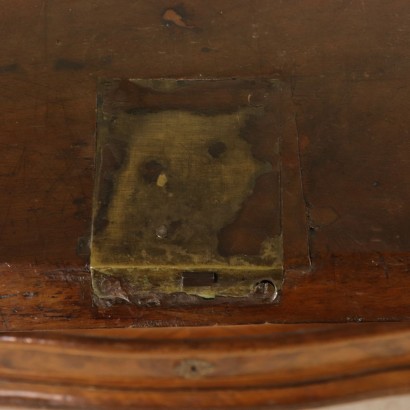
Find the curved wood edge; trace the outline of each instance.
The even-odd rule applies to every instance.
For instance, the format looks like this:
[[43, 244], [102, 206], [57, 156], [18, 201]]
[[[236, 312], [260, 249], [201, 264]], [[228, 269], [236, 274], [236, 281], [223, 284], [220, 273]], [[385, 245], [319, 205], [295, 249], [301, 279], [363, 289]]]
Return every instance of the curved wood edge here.
[[215, 409], [240, 408], [297, 408], [374, 396], [410, 392], [410, 328], [404, 324], [363, 324], [317, 325], [273, 325], [197, 328], [100, 330], [52, 332], [0, 333], [0, 404], [30, 407], [87, 408], [99, 409], [156, 408], [211, 408]]

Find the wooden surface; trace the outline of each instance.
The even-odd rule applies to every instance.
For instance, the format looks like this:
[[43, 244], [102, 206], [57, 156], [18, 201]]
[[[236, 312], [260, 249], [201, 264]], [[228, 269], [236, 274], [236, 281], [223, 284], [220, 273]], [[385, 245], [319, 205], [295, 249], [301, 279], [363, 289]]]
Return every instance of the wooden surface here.
[[[0, 328], [5, 332], [0, 335], [0, 403], [6, 405], [76, 408], [145, 408], [172, 407], [288, 408], [409, 391], [410, 370], [409, 333], [406, 324], [272, 325], [232, 327], [102, 330], [56, 333], [11, 333], [15, 330], [196, 325], [265, 323], [407, 321], [410, 315], [408, 290], [410, 262], [410, 147], [409, 84], [410, 5], [407, 0], [291, 0], [188, 0], [182, 3], [169, 1], [93, 0], [2, 0], [0, 20], [0, 160]], [[204, 303], [183, 308], [137, 307], [126, 303], [108, 306], [92, 300], [88, 267], [83, 245], [90, 232], [93, 179], [96, 90], [98, 79], [102, 78], [203, 78], [258, 77], [277, 78], [291, 89], [288, 123], [299, 155], [282, 154], [293, 175], [302, 174], [302, 187], [289, 180], [282, 193], [292, 202], [304, 200], [307, 211], [293, 214], [300, 221], [307, 217], [309, 228], [309, 250], [304, 239], [288, 244], [284, 287], [278, 304], [267, 306], [235, 306], [225, 303], [211, 308]], [[294, 269], [301, 255], [304, 262], [309, 251], [311, 271]], [[284, 231], [295, 229], [289, 217]]]
[[[187, 1], [181, 5], [166, 1], [34, 1], [2, 1], [1, 29], [0, 100], [0, 185], [3, 199], [0, 205], [0, 304], [3, 329], [20, 329], [133, 325], [137, 326], [178, 324], [393, 320], [408, 320], [409, 302], [405, 292], [408, 282], [410, 236], [409, 231], [410, 182], [408, 97], [409, 73], [408, 44], [410, 39], [409, 22], [410, 6], [406, 0], [340, 1]], [[92, 306], [85, 259], [76, 254], [77, 238], [89, 236], [93, 174], [96, 84], [99, 77], [229, 77], [233, 76], [276, 76], [291, 86], [296, 113], [304, 196], [308, 210], [312, 272], [302, 274], [288, 270], [280, 304], [267, 308], [233, 309], [227, 306], [206, 311], [206, 307], [200, 306], [187, 310], [140, 309], [123, 306], [108, 310]]]
[[272, 325], [200, 328], [134, 329], [53, 332], [5, 333], [0, 336], [0, 405], [37, 406], [55, 408], [134, 409], [179, 408], [247, 409], [264, 408], [286, 409], [312, 407], [330, 402], [345, 401], [378, 395], [398, 394], [410, 390], [410, 332], [407, 325], [389, 324], [314, 325]]

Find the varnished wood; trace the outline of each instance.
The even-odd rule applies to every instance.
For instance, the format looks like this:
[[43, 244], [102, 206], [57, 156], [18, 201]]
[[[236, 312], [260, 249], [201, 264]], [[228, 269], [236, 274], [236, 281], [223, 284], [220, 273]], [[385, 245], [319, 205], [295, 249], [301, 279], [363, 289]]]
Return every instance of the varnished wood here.
[[[192, 324], [219, 323], [372, 320], [404, 320], [408, 318], [408, 298], [404, 291], [408, 280], [410, 164], [407, 131], [408, 125], [407, 14], [410, 8], [405, 0], [361, 2], [318, 1], [314, 0], [289, 2], [269, 1], [188, 1], [176, 11], [189, 27], [163, 20], [164, 11], [174, 5], [170, 2], [114, 2], [101, 0], [82, 2], [4, 2], [2, 14], [1, 117], [0, 184], [4, 200], [0, 204], [1, 311], [3, 328], [15, 329], [85, 327], [99, 323], [103, 325]], [[301, 172], [310, 229], [309, 241], [312, 266], [310, 275], [287, 271], [280, 305], [268, 308], [232, 309], [226, 307], [205, 313], [207, 307], [173, 311], [119, 306], [113, 311], [103, 312], [91, 304], [86, 259], [76, 254], [77, 239], [89, 236], [93, 177], [96, 84], [99, 77], [183, 77], [276, 76], [290, 85], [295, 107], [300, 166], [296, 157], [287, 160]], [[302, 244], [294, 242], [294, 250], [300, 251]]]
[[79, 268], [56, 268], [52, 266], [39, 265], [35, 274], [31, 269], [20, 265], [9, 268], [8, 272], [2, 275], [1, 314], [3, 329], [15, 330], [134, 326], [138, 327], [157, 326], [265, 323], [354, 322], [389, 321], [409, 320], [410, 304], [409, 299], [404, 297], [403, 285], [407, 282], [409, 258], [404, 255], [391, 256], [381, 262], [377, 253], [364, 259], [334, 257], [329, 261], [317, 261], [318, 266], [314, 274], [307, 273], [301, 274], [299, 270], [287, 272], [280, 302], [272, 305], [240, 306], [222, 302], [210, 309], [205, 301], [196, 305], [177, 308], [145, 307], [134, 306], [127, 303], [119, 304], [110, 307], [92, 302], [91, 281], [89, 271]]
[[[84, 1], [4, 0], [1, 5], [0, 108], [0, 321], [2, 331], [44, 329], [171, 326], [217, 324], [408, 321], [410, 309], [408, 294], [410, 235], [409, 93], [410, 75], [408, 54], [410, 5], [406, 0], [341, 1], [337, 0], [256, 0], [164, 1], [94, 0]], [[217, 305], [209, 309], [205, 304], [173, 309], [137, 307], [122, 303], [111, 307], [92, 302], [87, 258], [77, 255], [78, 240], [90, 235], [93, 176], [96, 86], [99, 78], [275, 77], [289, 85], [295, 115], [288, 119], [299, 155], [283, 155], [294, 174], [301, 173], [302, 185], [283, 192], [296, 202], [303, 198], [307, 211], [310, 240], [290, 243], [281, 302], [270, 307]], [[235, 387], [240, 377], [233, 369], [234, 387], [178, 391], [156, 385], [155, 390], [137, 390], [133, 383], [147, 374], [135, 373], [126, 380], [127, 388], [121, 388], [107, 370], [110, 358], [120, 354], [107, 347], [109, 342], [128, 351], [124, 355], [132, 361], [148, 354], [147, 344], [136, 352], [134, 341], [118, 342], [106, 334], [104, 339], [92, 335], [82, 338], [66, 335], [66, 342], [54, 335], [2, 335], [0, 396], [3, 404], [110, 408], [153, 407], [171, 403], [175, 407], [214, 406], [285, 407], [408, 391], [408, 335], [404, 325], [368, 327], [364, 324], [343, 327], [330, 337], [324, 325], [307, 335], [300, 329], [293, 334], [294, 345], [285, 340], [290, 334], [281, 327], [280, 346], [274, 343], [276, 327], [261, 326], [243, 333], [210, 351], [189, 339], [193, 335], [221, 337], [214, 329], [181, 329], [175, 333], [190, 340], [191, 346], [171, 340], [174, 329], [148, 330], [150, 338], [169, 338], [171, 355], [183, 348], [219, 359], [227, 352], [240, 355], [246, 340], [256, 340], [254, 348], [276, 360], [266, 361], [247, 378], [250, 388]], [[63, 370], [71, 351], [78, 359], [90, 354], [91, 347], [101, 359], [108, 376], [90, 373], [83, 380], [77, 369]], [[50, 368], [60, 381], [39, 380], [32, 366], [38, 352], [50, 354]], [[301, 353], [290, 362], [280, 360], [286, 349]], [[311, 271], [293, 269], [310, 258]], [[261, 329], [267, 329], [269, 343], [262, 342]], [[284, 370], [293, 363], [295, 372], [292, 377]], [[242, 354], [250, 364], [249, 345]], [[327, 352], [321, 364], [316, 362], [319, 353]], [[301, 220], [307, 215], [299, 210], [296, 217]], [[186, 385], [200, 387], [201, 379]], [[12, 362], [6, 360], [16, 346]], [[159, 344], [151, 349], [160, 356]], [[156, 383], [159, 367], [150, 382]], [[133, 338], [141, 338], [140, 328]]]
[[174, 408], [183, 409], [200, 408], [243, 409], [266, 408], [290, 408], [312, 406], [321, 403], [352, 400], [365, 396], [406, 392], [410, 390], [410, 333], [406, 325], [352, 325], [334, 325], [278, 326], [270, 325], [216, 328], [144, 329], [57, 332], [4, 333], [0, 338], [0, 404], [104, 409], [109, 408]]

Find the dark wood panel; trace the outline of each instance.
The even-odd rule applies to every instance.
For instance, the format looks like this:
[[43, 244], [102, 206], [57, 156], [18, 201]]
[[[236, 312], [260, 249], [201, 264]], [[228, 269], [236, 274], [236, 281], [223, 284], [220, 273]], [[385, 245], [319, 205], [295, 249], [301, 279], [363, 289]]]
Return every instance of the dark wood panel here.
[[[0, 184], [2, 195], [0, 206], [0, 305], [4, 328], [16, 329], [167, 324], [372, 320], [408, 320], [408, 299], [403, 291], [408, 285], [410, 167], [408, 134], [410, 126], [408, 90], [410, 76], [408, 52], [410, 5], [404, 0], [344, 1], [340, 0], [250, 1], [221, 0], [204, 2], [191, 0], [178, 5], [171, 1], [14, 1], [4, 0], [2, 4], [0, 31], [2, 35], [0, 66]], [[304, 198], [308, 208], [312, 272], [308, 274], [288, 271], [280, 304], [262, 309], [256, 307], [232, 309], [228, 306], [210, 310], [203, 306], [182, 310], [142, 309], [121, 305], [112, 310], [92, 306], [86, 260], [76, 254], [77, 239], [89, 235], [93, 178], [96, 85], [99, 77], [149, 78], [158, 77], [233, 77], [277, 77], [291, 87], [295, 106]]]

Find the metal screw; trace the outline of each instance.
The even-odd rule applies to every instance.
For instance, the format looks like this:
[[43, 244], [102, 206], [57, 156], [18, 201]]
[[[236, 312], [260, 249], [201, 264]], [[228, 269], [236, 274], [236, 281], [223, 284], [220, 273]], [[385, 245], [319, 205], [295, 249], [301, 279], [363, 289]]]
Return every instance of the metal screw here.
[[276, 287], [272, 281], [268, 280], [263, 280], [255, 284], [253, 291], [255, 297], [266, 300], [274, 301], [276, 298], [278, 293]]

